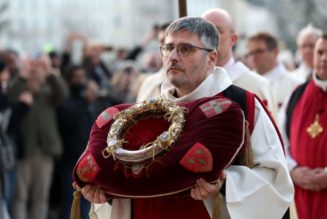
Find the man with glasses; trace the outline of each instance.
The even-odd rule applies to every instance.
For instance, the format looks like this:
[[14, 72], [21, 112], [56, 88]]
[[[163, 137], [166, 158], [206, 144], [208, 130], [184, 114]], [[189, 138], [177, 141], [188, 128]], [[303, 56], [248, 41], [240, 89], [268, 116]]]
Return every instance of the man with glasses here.
[[[216, 203], [214, 197], [220, 192], [224, 195], [221, 207], [221, 218], [243, 219], [248, 218], [262, 218], [273, 219], [282, 217], [293, 198], [293, 186], [287, 168], [282, 146], [275, 127], [261, 104], [256, 100], [255, 107], [255, 125], [252, 135], [252, 148], [254, 165], [250, 167], [243, 165], [232, 165], [225, 170], [225, 174], [219, 179], [217, 184], [211, 184], [202, 179], [197, 180], [189, 196], [175, 198], [171, 197], [140, 199], [132, 200], [134, 201], [114, 199], [112, 205], [111, 219], [118, 218], [131, 218], [131, 212], [133, 219], [196, 218], [206, 219], [213, 218], [212, 213]], [[179, 18], [167, 28], [164, 43], [160, 48], [163, 58], [163, 65], [167, 80], [163, 83], [161, 95], [165, 98], [177, 102], [186, 102], [223, 93], [232, 83], [227, 73], [223, 68], [215, 67], [217, 57], [218, 39], [218, 33], [214, 25], [202, 18], [196, 17]], [[102, 203], [107, 201], [104, 192], [93, 186], [87, 185], [81, 190], [85, 198], [93, 202]], [[202, 211], [202, 215], [193, 213]]]
[[262, 100], [274, 116], [276, 115], [277, 111], [277, 106], [276, 106], [272, 96], [272, 91], [269, 82], [265, 79], [256, 73], [252, 71], [246, 66], [242, 62], [238, 61], [234, 58], [233, 49], [237, 42], [238, 38], [237, 34], [235, 32], [235, 27], [233, 19], [227, 11], [219, 8], [216, 8], [205, 11], [201, 16], [208, 21], [214, 24], [218, 30], [219, 34], [219, 38], [218, 55], [217, 59], [216, 66], [222, 67], [226, 69], [234, 85], [238, 86], [244, 89], [254, 93]]
[[247, 47], [248, 51], [247, 56], [257, 72], [269, 81], [272, 87], [273, 95], [274, 100], [277, 101], [278, 111], [283, 103], [286, 96], [290, 95], [293, 90], [300, 82], [288, 72], [284, 65], [277, 60], [279, 52], [278, 43], [277, 39], [269, 33], [264, 32], [260, 32], [253, 36], [248, 39]]

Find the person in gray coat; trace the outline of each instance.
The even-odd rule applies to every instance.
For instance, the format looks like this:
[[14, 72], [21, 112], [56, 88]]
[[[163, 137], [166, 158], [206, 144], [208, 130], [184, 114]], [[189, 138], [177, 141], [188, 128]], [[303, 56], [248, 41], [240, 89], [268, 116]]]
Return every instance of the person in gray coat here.
[[46, 219], [48, 215], [48, 201], [54, 166], [55, 158], [60, 156], [62, 152], [62, 145], [58, 131], [56, 112], [57, 108], [68, 94], [68, 90], [62, 77], [58, 73], [53, 73], [48, 56], [43, 55], [37, 58], [31, 58], [27, 57], [23, 60], [19, 75], [13, 82], [9, 89], [9, 98], [12, 103], [17, 102], [20, 94], [27, 90], [31, 92], [34, 100], [29, 111], [25, 116], [20, 125], [21, 140], [22, 144], [18, 151], [17, 176], [14, 189], [14, 194], [12, 206], [13, 219]]

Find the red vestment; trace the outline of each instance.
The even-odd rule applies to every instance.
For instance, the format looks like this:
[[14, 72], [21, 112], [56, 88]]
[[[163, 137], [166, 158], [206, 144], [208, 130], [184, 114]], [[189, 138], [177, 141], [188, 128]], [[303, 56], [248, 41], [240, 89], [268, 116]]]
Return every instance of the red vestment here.
[[[211, 219], [206, 208], [203, 201], [195, 200], [189, 196], [189, 192], [183, 197], [164, 197], [144, 199], [136, 199], [132, 200], [133, 204], [133, 219], [176, 219], [178, 218], [183, 219]], [[155, 214], [159, 212], [161, 214]]]
[[[132, 172], [132, 168], [126, 167], [112, 156], [105, 158], [102, 151], [106, 147], [108, 133], [117, 112], [127, 109], [130, 105], [121, 105], [109, 108], [101, 113], [92, 129], [87, 147], [74, 169], [74, 180], [82, 187], [86, 182], [98, 186], [107, 192], [109, 198], [132, 198], [133, 219], [164, 219], [168, 218], [211, 219], [203, 202], [192, 199], [190, 195], [190, 188], [194, 186], [196, 179], [202, 178], [208, 181], [215, 181], [224, 169], [236, 158], [241, 149], [246, 147], [244, 114], [236, 103], [235, 103], [219, 94], [212, 97], [207, 97], [179, 104], [188, 109], [185, 115], [185, 124], [181, 136], [169, 150], [157, 158], [148, 166], [144, 168], [138, 173]], [[137, 122], [127, 130], [124, 136], [126, 141], [123, 146], [129, 149], [137, 148], [156, 139], [158, 135], [167, 129], [167, 121], [162, 123], [160, 119], [146, 118]]]
[[[325, 92], [314, 84], [312, 80], [307, 86], [303, 94], [299, 99], [295, 106], [291, 120], [290, 133], [290, 140], [291, 154], [294, 160], [295, 159], [299, 166], [305, 166], [311, 168], [323, 168], [327, 166], [327, 92]], [[317, 192], [308, 191], [296, 186], [295, 199], [299, 219], [310, 219], [327, 218], [327, 189]], [[308, 134], [307, 129], [314, 122], [317, 115], [319, 115], [319, 122], [324, 130], [314, 138], [313, 138]]]

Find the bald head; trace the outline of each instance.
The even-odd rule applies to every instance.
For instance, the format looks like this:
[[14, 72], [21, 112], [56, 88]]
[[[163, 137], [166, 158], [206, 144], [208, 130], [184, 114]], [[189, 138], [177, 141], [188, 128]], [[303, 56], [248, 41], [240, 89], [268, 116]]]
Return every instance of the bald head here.
[[220, 38], [218, 50], [218, 57], [216, 65], [222, 67], [232, 58], [233, 54], [232, 47], [236, 44], [237, 40], [237, 35], [235, 34], [234, 23], [232, 18], [229, 13], [225, 10], [219, 8], [215, 8], [207, 11], [202, 14], [202, 17], [215, 25], [219, 32]]
[[212, 22], [213, 24], [219, 28], [220, 26], [225, 28], [232, 32], [234, 32], [234, 24], [233, 20], [230, 15], [226, 10], [218, 8], [214, 8], [207, 11], [202, 14], [202, 17], [208, 21]]

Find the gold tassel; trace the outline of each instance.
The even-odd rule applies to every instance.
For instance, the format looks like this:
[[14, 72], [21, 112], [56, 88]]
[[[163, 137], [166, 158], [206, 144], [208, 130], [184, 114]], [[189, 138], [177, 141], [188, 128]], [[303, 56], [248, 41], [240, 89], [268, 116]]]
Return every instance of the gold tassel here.
[[223, 198], [221, 193], [220, 192], [218, 193], [214, 196], [214, 205], [212, 219], [221, 219], [221, 212], [222, 198]]
[[[253, 168], [254, 164], [253, 158], [253, 154], [251, 142], [251, 135], [249, 129], [249, 125], [248, 121], [246, 121], [245, 128], [245, 137], [246, 143], [245, 147], [240, 153], [238, 156], [239, 157], [240, 165], [242, 165], [246, 166], [250, 168]], [[212, 219], [221, 219], [222, 215], [221, 214], [221, 206], [223, 202], [223, 197], [221, 193], [220, 192], [214, 196], [214, 203], [213, 214]]]
[[253, 158], [253, 154], [251, 140], [251, 135], [249, 129], [249, 124], [247, 120], [246, 122], [245, 127], [245, 134], [246, 144], [244, 149], [242, 150], [241, 151], [239, 156], [240, 158], [240, 165], [242, 165], [246, 166], [250, 168], [253, 168], [254, 164]]
[[246, 160], [245, 165], [250, 168], [253, 168], [254, 166], [253, 149], [252, 151], [251, 135], [249, 129], [249, 124], [247, 120], [246, 122], [246, 134], [245, 132], [247, 142], [246, 149], [246, 156], [245, 154]]
[[71, 209], [70, 219], [81, 219], [81, 212], [80, 205], [81, 195], [81, 191], [78, 191], [78, 190], [74, 192], [73, 196], [74, 196]]

